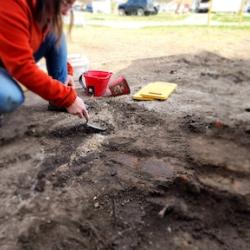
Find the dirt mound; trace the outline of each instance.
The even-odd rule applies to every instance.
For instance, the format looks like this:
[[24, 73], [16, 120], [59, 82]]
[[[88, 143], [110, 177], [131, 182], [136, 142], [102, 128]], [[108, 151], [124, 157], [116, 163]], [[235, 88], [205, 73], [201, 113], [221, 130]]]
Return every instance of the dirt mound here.
[[188, 55], [135, 61], [131, 66], [123, 71], [131, 85], [132, 93], [145, 83], [156, 80], [177, 82], [178, 87], [169, 100], [162, 102], [133, 102], [130, 96], [111, 98], [87, 99], [86, 103], [90, 106], [91, 121], [107, 128], [104, 133], [93, 133], [85, 128], [82, 121], [63, 113], [46, 112], [46, 104], [29, 93], [26, 104], [18, 112], [5, 116], [4, 124], [0, 131], [0, 202], [0, 249], [7, 249], [135, 249], [178, 249], [249, 249], [250, 239], [250, 158], [249, 154], [250, 142], [249, 84], [250, 74], [248, 70], [250, 63], [245, 61], [232, 61], [213, 54], [204, 53], [199, 55]]

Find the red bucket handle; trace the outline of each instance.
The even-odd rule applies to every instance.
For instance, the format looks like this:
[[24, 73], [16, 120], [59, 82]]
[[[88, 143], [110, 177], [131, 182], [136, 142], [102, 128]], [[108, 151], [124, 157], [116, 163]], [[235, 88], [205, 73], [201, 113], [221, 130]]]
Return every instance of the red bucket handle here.
[[86, 93], [88, 93], [88, 95], [93, 96], [95, 92], [93, 87], [87, 87], [84, 81], [83, 80], [83, 74], [81, 74], [79, 78], [79, 82], [80, 84], [83, 88]]

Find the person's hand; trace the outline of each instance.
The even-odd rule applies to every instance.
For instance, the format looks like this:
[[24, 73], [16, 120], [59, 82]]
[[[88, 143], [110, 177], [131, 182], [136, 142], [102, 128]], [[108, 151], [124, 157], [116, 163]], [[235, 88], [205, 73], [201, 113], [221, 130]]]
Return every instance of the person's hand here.
[[74, 90], [75, 88], [75, 83], [73, 77], [74, 76], [68, 75], [67, 74], [67, 78], [65, 82], [66, 85], [72, 87]]
[[75, 101], [67, 108], [67, 111], [71, 114], [79, 116], [80, 118], [84, 118], [85, 116], [85, 118], [88, 123], [89, 117], [88, 112], [86, 106], [84, 102], [81, 98], [77, 97]]

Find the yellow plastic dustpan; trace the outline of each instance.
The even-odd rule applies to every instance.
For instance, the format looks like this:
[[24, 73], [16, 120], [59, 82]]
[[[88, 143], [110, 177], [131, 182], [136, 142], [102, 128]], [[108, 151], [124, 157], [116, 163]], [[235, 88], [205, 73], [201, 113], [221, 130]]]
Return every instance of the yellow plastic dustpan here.
[[133, 99], [136, 100], [166, 100], [175, 89], [176, 89], [177, 85], [178, 84], [173, 83], [163, 82], [152, 82], [154, 83], [150, 83], [144, 87], [134, 95], [133, 94]]

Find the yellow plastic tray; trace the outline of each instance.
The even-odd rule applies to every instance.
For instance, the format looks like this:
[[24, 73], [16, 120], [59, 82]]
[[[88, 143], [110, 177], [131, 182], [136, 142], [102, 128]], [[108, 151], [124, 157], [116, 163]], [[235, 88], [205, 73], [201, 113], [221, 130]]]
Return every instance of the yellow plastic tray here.
[[150, 83], [133, 95], [133, 99], [136, 100], [143, 100], [147, 101], [154, 100], [166, 100], [175, 89], [176, 89], [177, 85], [178, 84], [173, 83], [163, 82], [152, 82], [154, 83]]
[[142, 89], [137, 92], [133, 95], [133, 99], [135, 100], [150, 101], [155, 100], [152, 98], [143, 96], [142, 94], [145, 94], [145, 91], [143, 87]]

